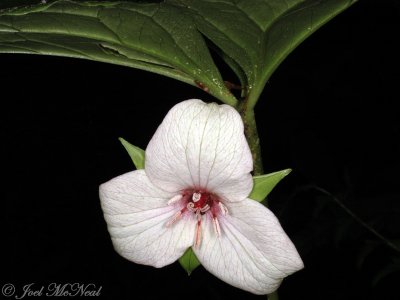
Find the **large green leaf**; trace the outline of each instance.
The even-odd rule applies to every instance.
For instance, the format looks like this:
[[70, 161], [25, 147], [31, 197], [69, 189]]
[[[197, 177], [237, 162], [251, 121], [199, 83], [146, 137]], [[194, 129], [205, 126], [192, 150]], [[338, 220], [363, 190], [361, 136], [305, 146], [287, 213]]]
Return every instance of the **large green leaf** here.
[[[355, 0], [166, 0], [161, 3], [146, 3], [94, 1], [90, 2], [59, 0], [25, 7], [0, 10], [0, 52], [58, 55], [88, 59], [133, 67], [165, 75], [202, 88], [224, 102], [233, 105], [239, 103], [226, 86], [209, 52], [209, 47], [213, 48], [232, 69], [236, 73], [244, 88], [242, 96], [249, 98], [248, 105], [254, 106], [266, 82], [283, 59], [303, 40], [331, 18], [351, 5]], [[14, 0], [14, 6], [32, 2], [27, 0]]]
[[0, 12], [0, 52], [27, 53], [68, 56], [94, 60], [129, 66], [150, 71], [171, 77], [194, 85], [198, 83], [213, 95], [227, 103], [234, 105], [237, 101], [226, 87], [212, 59], [202, 35], [197, 29], [193, 21], [191, 11], [185, 8], [167, 3], [96, 2], [77, 2], [65, 0], [55, 1], [56, 2], [21, 8], [5, 10]]
[[222, 58], [230, 65], [241, 81], [242, 86], [247, 87], [246, 95], [249, 99], [249, 105], [254, 106], [265, 84], [277, 67], [289, 53], [295, 49], [301, 42], [333, 17], [353, 4], [356, 0], [234, 0], [228, 1], [210, 0], [206, 1], [190, 0], [178, 0], [172, 1], [197, 12], [196, 19], [196, 24], [200, 31], [218, 47], [223, 54]]

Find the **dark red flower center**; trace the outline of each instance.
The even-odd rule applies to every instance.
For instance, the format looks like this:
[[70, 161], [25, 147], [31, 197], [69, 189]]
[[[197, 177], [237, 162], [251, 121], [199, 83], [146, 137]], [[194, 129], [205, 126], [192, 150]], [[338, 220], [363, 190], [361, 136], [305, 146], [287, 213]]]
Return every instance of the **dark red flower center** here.
[[198, 210], [203, 214], [210, 209], [213, 204], [213, 202], [212, 198], [210, 194], [206, 192], [202, 192], [198, 191], [200, 192], [193, 192], [191, 197], [189, 199], [188, 204], [188, 208], [192, 207], [194, 211], [192, 212], [196, 212]]
[[183, 204], [183, 207], [167, 222], [167, 226], [170, 226], [180, 219], [183, 214], [190, 212], [195, 214], [197, 219], [195, 238], [195, 245], [197, 248], [200, 244], [201, 238], [201, 232], [202, 216], [207, 213], [211, 214], [215, 232], [219, 237], [221, 233], [220, 225], [218, 219], [218, 214], [227, 215], [227, 209], [219, 199], [218, 197], [213, 194], [203, 190], [189, 189], [184, 191], [183, 191], [181, 195], [177, 195], [170, 199], [171, 200], [167, 204], [171, 205], [177, 202]]

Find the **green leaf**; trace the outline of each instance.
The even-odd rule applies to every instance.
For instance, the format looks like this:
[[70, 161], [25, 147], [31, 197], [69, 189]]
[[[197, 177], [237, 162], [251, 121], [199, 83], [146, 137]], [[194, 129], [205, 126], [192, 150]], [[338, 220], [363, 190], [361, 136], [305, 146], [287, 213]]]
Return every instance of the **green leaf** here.
[[187, 271], [188, 275], [191, 275], [192, 271], [196, 269], [200, 264], [199, 260], [198, 260], [193, 251], [190, 247], [185, 253], [179, 260], [179, 262], [183, 268]]
[[253, 177], [254, 184], [253, 189], [249, 196], [249, 198], [260, 202], [264, 200], [267, 196], [278, 183], [291, 172], [291, 169], [287, 169], [283, 170], [271, 173]]
[[[279, 63], [305, 39], [333, 17], [353, 4], [354, 0], [168, 0], [161, 3], [138, 3], [123, 1], [116, 2], [98, 1], [87, 2], [81, 1], [58, 0], [50, 2], [18, 8], [0, 10], [0, 52], [24, 53], [67, 56], [111, 63], [142, 69], [170, 77], [200, 87], [225, 103], [235, 106], [239, 103], [224, 83], [223, 79], [210, 54], [209, 48], [213, 48], [236, 74], [243, 88], [242, 97], [248, 98], [248, 107], [252, 108], [257, 101], [266, 83]], [[33, 1], [15, 0], [12, 5], [23, 5]]]
[[[355, 0], [236, 0], [226, 1], [210, 0], [206, 1], [190, 0], [178, 0], [172, 1], [197, 12], [196, 24], [200, 31], [223, 53], [222, 57], [236, 74], [247, 91], [250, 106], [254, 106], [271, 74], [283, 60], [288, 55], [305, 39], [333, 17], [353, 4]], [[244, 72], [247, 80], [242, 80]], [[231, 61], [236, 62], [233, 66]]]
[[145, 161], [145, 151], [138, 147], [131, 144], [122, 138], [120, 136], [119, 140], [122, 144], [128, 153], [134, 164], [137, 170], [138, 169], [144, 169]]
[[185, 8], [167, 3], [149, 3], [115, 2], [100, 1], [96, 2], [83, 2], [60, 0], [51, 3], [0, 11], [0, 52], [25, 53], [68, 56], [106, 62], [138, 68], [171, 77], [194, 85], [199, 84], [210, 93], [228, 104], [235, 105], [237, 101], [226, 87], [217, 68], [214, 64], [203, 37], [194, 24], [191, 11]]

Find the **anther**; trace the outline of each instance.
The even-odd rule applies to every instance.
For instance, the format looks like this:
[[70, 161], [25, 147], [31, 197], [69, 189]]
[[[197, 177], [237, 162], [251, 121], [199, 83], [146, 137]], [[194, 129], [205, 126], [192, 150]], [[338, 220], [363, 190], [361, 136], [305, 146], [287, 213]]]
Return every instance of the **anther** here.
[[176, 195], [170, 199], [167, 203], [169, 205], [175, 204], [175, 203], [180, 201], [182, 199], [182, 195], [181, 194], [177, 194], [179, 195]]
[[217, 236], [218, 237], [220, 237], [221, 233], [220, 225], [218, 220], [216, 216], [213, 216], [212, 220], [213, 218], [213, 221], [214, 229]]
[[223, 215], [227, 215], [228, 214], [228, 210], [226, 206], [221, 202], [218, 202], [218, 204]]
[[183, 209], [175, 213], [171, 219], [166, 223], [166, 227], [168, 227], [174, 224], [175, 223], [180, 219], [182, 215], [185, 210], [185, 208], [183, 208]]
[[195, 237], [195, 246], [197, 249], [200, 245], [201, 239], [201, 218], [200, 214], [197, 214], [196, 212], [197, 218], [196, 230]]

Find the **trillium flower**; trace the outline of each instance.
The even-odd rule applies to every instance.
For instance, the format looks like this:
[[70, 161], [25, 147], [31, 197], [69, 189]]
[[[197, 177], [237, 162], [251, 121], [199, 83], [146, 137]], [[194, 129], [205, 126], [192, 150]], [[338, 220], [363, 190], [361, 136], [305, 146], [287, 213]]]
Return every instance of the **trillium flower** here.
[[272, 212], [260, 203], [247, 198], [253, 187], [251, 172], [253, 167], [252, 157], [243, 130], [243, 125], [240, 115], [230, 106], [204, 103], [200, 100], [187, 100], [176, 105], [170, 110], [148, 145], [145, 157], [145, 169], [130, 172], [115, 178], [100, 186], [100, 196], [102, 207], [115, 250], [125, 258], [136, 263], [158, 267], [163, 267], [176, 261], [191, 247], [204, 268], [222, 280], [236, 287], [258, 294], [267, 294], [276, 290], [284, 277], [302, 268], [303, 264], [295, 247], [283, 230], [279, 222]]

